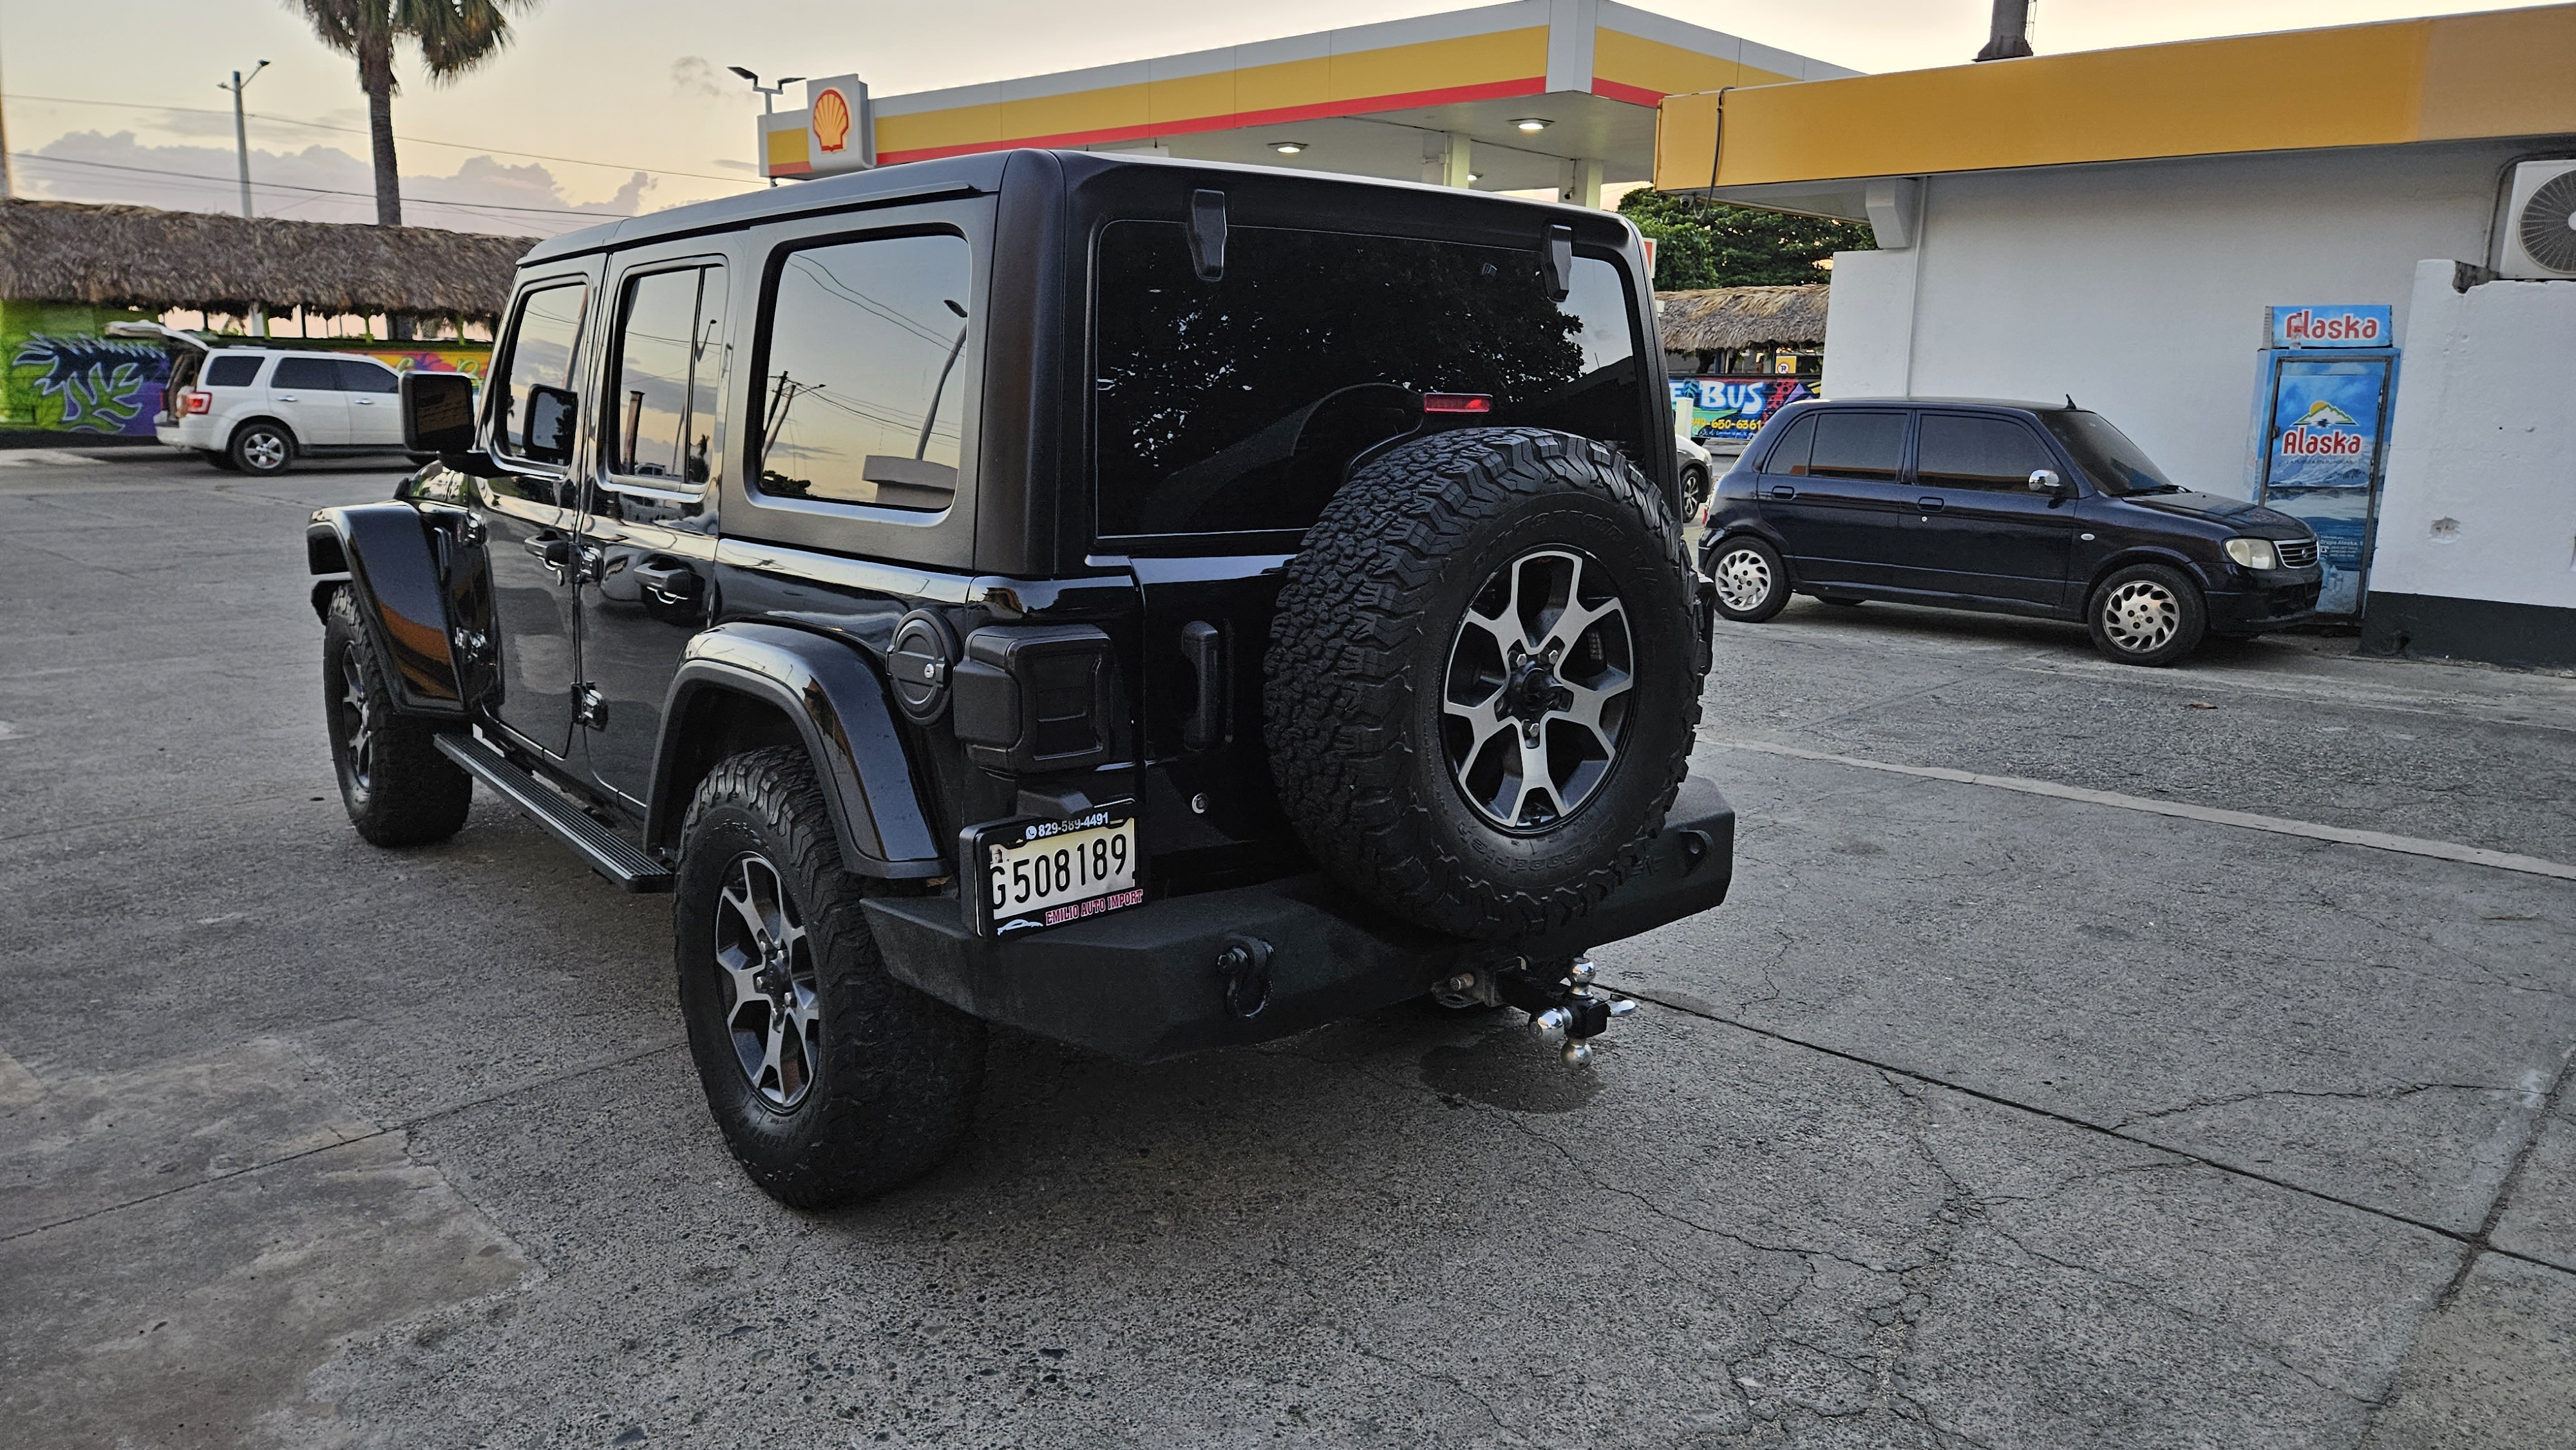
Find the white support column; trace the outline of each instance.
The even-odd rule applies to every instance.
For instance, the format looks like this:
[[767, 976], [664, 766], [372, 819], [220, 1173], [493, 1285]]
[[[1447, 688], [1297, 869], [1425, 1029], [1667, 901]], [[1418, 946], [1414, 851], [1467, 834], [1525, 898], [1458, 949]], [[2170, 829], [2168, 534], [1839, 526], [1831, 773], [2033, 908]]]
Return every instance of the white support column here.
[[1441, 179], [1441, 185], [1464, 188], [1470, 185], [1470, 177], [1473, 171], [1471, 138], [1464, 133], [1450, 132], [1446, 136]]

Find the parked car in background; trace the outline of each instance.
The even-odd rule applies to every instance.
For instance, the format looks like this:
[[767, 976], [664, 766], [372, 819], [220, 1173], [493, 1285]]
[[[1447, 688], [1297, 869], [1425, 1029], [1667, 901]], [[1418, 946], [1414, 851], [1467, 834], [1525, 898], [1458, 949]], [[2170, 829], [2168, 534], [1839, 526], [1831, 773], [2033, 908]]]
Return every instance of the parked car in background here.
[[403, 452], [398, 373], [374, 360], [342, 353], [226, 346], [193, 358], [184, 352], [176, 356], [155, 432], [163, 444], [195, 451], [216, 467], [263, 475], [284, 472], [298, 456]]
[[1712, 455], [1700, 444], [1686, 437], [1676, 437], [1677, 461], [1684, 507], [1682, 512], [1685, 519], [1697, 519], [1710, 501], [1713, 480], [1716, 476]]
[[2260, 505], [2177, 486], [2106, 417], [2074, 407], [1975, 399], [1893, 399], [1803, 403], [1785, 410], [1764, 428], [1717, 487], [1700, 553], [1721, 617], [1749, 623], [1771, 619], [1795, 592], [1850, 606], [1875, 599], [2083, 621], [2103, 656], [2121, 663], [2163, 666], [2188, 656], [2207, 634], [2244, 638], [2312, 616], [2322, 580], [2315, 535], [2299, 520]]

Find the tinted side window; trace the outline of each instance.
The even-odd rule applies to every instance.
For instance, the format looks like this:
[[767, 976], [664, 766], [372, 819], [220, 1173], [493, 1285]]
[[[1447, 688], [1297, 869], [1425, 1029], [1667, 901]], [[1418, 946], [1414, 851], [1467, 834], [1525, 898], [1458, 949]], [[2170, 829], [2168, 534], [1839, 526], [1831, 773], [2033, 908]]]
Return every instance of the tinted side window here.
[[645, 275], [628, 283], [618, 338], [616, 406], [609, 465], [613, 473], [648, 479], [705, 483], [714, 471], [712, 447], [721, 359], [722, 272], [699, 268]]
[[1807, 472], [1816, 423], [1815, 414], [1810, 413], [1795, 420], [1766, 454], [1762, 466], [1762, 472], [1803, 476]]
[[1902, 412], [1829, 411], [1818, 413], [1809, 473], [1816, 476], [1893, 481], [1900, 470], [1906, 419]]
[[2022, 490], [2033, 471], [2057, 466], [2043, 444], [2027, 428], [2009, 419], [1926, 413], [1918, 437], [1918, 476], [1924, 483], [1971, 489]]
[[264, 360], [258, 357], [246, 356], [215, 356], [204, 365], [203, 384], [210, 387], [240, 387], [252, 385]]
[[1097, 262], [1094, 466], [1100, 534], [1138, 535], [1304, 529], [1314, 522], [1356, 451], [1413, 427], [1418, 393], [1489, 394], [1493, 411], [1478, 422], [1552, 427], [1602, 441], [1642, 459], [1640, 379], [1628, 294], [1619, 269], [1599, 258], [1577, 257], [1567, 300], [1550, 300], [1536, 250], [1277, 228], [1230, 227], [1221, 279], [1198, 278], [1181, 223], [1130, 219], [1103, 229]]
[[531, 387], [570, 389], [587, 297], [587, 283], [575, 282], [531, 291], [519, 302], [508, 353], [497, 374], [497, 442], [504, 453], [526, 455]]
[[958, 486], [964, 396], [972, 381], [958, 365], [967, 337], [971, 275], [968, 243], [953, 234], [872, 239], [792, 252], [780, 267], [768, 307], [754, 473], [763, 493], [930, 512], [947, 508]]
[[340, 386], [336, 360], [329, 358], [286, 357], [278, 360], [270, 386], [279, 389], [300, 389], [318, 391], [338, 391]]
[[394, 371], [370, 360], [343, 358], [336, 360], [339, 384], [341, 390], [359, 393], [392, 394], [399, 392], [399, 377]]

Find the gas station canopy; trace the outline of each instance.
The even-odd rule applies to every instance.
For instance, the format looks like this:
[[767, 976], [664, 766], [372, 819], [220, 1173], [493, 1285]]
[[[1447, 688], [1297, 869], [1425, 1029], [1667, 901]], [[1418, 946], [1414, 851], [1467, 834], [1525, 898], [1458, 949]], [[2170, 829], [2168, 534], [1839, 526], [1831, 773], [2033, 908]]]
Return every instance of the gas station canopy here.
[[1512, 191], [1556, 189], [1564, 198], [1597, 205], [1603, 182], [1644, 181], [1653, 174], [1657, 105], [1669, 94], [1849, 76], [1851, 71], [1606, 0], [1516, 0], [1510, 3], [1115, 65], [868, 100], [860, 87], [854, 111], [860, 134], [837, 138], [827, 159], [818, 127], [848, 124], [829, 102], [768, 119], [763, 137], [764, 170], [772, 176], [817, 175], [858, 168], [864, 153], [883, 164], [1023, 146], [1131, 151]]

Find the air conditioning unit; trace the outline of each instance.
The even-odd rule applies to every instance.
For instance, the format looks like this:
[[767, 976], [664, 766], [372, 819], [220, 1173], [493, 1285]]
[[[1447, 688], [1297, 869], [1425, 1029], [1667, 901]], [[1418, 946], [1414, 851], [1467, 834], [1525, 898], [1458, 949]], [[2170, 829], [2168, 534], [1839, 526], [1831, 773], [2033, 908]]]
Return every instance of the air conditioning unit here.
[[2576, 279], [2576, 158], [2518, 163], [2510, 174], [2497, 270], [2504, 277], [2530, 279]]

